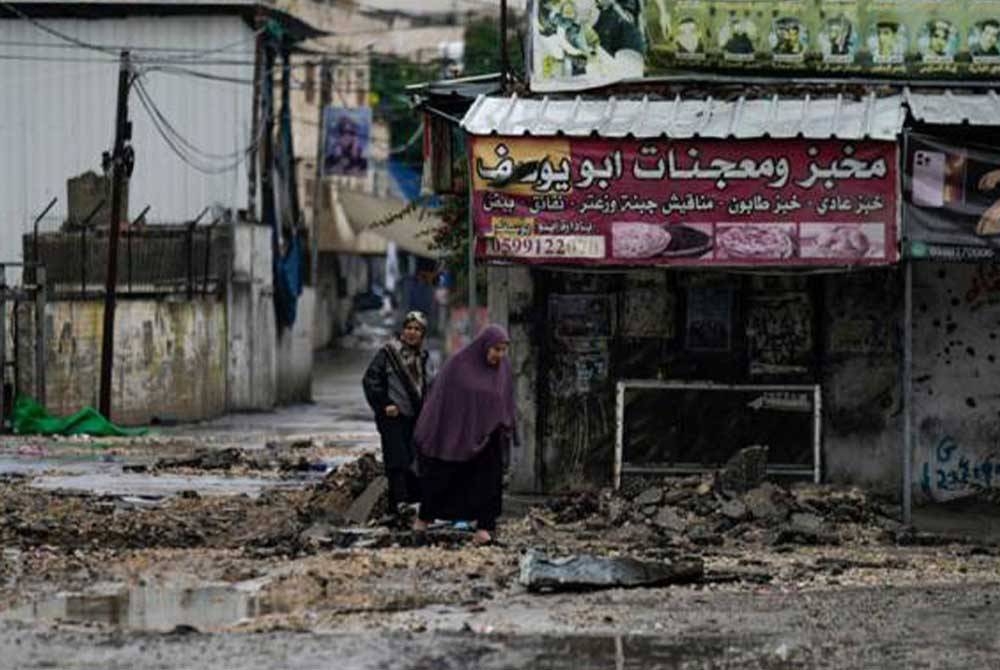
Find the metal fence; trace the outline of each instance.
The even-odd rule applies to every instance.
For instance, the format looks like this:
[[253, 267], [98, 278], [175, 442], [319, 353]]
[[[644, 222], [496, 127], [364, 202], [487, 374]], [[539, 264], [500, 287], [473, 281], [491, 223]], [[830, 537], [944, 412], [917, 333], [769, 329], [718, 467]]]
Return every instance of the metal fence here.
[[[227, 275], [231, 243], [229, 226], [190, 224], [178, 226], [157, 225], [131, 228], [120, 235], [118, 253], [118, 294], [125, 296], [142, 296], [172, 294], [185, 294], [189, 297], [218, 293]], [[24, 257], [46, 268], [50, 299], [89, 299], [101, 296], [105, 292], [110, 241], [109, 230], [84, 227], [71, 231], [24, 235]]]
[[[29, 394], [44, 404], [46, 383], [46, 333], [45, 306], [47, 297], [45, 268], [34, 264], [0, 263], [0, 433], [6, 432], [13, 405], [13, 399], [19, 393]], [[22, 280], [16, 283], [8, 283], [8, 269], [22, 268]]]

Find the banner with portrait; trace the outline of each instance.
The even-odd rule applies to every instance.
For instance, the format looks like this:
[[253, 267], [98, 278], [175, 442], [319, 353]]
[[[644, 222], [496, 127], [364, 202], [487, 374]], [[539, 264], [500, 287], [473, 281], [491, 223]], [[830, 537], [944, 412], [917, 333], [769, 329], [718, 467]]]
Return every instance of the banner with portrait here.
[[322, 172], [324, 176], [361, 176], [367, 173], [370, 154], [372, 119], [372, 108], [345, 108], [329, 106], [325, 108], [323, 118], [324, 144]]
[[898, 155], [896, 142], [824, 140], [654, 140], [518, 137], [474, 137], [471, 144], [472, 208], [478, 257], [488, 260], [554, 264], [638, 266], [679, 265], [718, 266], [837, 266], [890, 264], [897, 260], [897, 227]]
[[1000, 75], [1000, 0], [533, 0], [529, 13], [531, 41], [531, 88], [536, 91], [574, 90], [647, 77], [711, 70], [732, 75], [750, 71], [758, 74], [827, 75], [862, 74], [866, 76], [936, 78], [994, 78]]

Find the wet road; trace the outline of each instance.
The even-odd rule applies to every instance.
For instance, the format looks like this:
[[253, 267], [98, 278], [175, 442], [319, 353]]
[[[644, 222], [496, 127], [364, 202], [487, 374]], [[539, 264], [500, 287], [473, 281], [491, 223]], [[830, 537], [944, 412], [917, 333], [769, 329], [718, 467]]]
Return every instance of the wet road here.
[[252, 634], [202, 634], [182, 628], [166, 634], [89, 633], [84, 631], [39, 632], [8, 622], [0, 639], [0, 651], [11, 668], [113, 669], [141, 667], [150, 670], [190, 668], [325, 668], [417, 670], [448, 669], [612, 670], [666, 668], [995, 668], [1000, 657], [1000, 630], [996, 629], [1000, 587], [995, 584], [960, 587], [929, 586], [918, 588], [760, 595], [704, 593], [693, 597], [684, 590], [619, 592], [624, 602], [633, 597], [637, 621], [607, 624], [607, 631], [582, 631], [578, 633], [498, 635], [468, 631], [415, 633], [361, 631], [351, 634], [306, 634], [287, 630]]

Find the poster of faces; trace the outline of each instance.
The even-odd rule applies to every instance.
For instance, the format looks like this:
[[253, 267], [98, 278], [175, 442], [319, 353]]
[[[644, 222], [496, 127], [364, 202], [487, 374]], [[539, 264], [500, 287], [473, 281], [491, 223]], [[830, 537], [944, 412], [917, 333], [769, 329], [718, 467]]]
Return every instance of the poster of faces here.
[[853, 73], [890, 77], [993, 78], [1000, 76], [1000, 0], [531, 0], [531, 88], [537, 91], [575, 90], [629, 80], [701, 70], [824, 74]]

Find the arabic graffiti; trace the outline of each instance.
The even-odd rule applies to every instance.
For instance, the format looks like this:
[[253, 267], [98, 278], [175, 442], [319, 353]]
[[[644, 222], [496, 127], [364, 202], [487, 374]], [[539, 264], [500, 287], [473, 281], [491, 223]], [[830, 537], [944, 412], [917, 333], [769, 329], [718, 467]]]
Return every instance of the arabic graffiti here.
[[933, 449], [929, 459], [922, 464], [920, 483], [924, 492], [938, 499], [954, 497], [956, 493], [972, 493], [979, 489], [989, 489], [1000, 484], [1000, 459], [994, 454], [974, 456], [966, 453], [953, 436], [944, 435]]
[[[718, 140], [656, 141], [516, 137], [510, 138], [476, 137], [470, 144], [473, 185], [472, 208], [480, 257], [539, 262], [552, 258], [587, 264], [784, 265], [819, 265], [888, 264], [897, 260], [897, 172], [894, 142], [821, 140], [722, 141]], [[517, 244], [495, 242], [512, 235], [506, 223], [513, 219], [528, 222], [517, 227], [521, 238], [574, 237], [553, 245], [543, 241]]]

